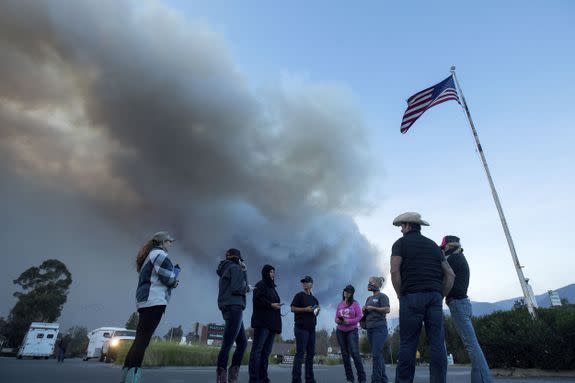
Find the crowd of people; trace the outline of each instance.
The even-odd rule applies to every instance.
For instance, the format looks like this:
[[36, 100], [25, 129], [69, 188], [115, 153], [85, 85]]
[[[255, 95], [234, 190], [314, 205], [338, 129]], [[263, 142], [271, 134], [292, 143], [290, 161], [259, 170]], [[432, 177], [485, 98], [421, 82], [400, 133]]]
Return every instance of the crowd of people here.
[[[450, 309], [454, 324], [472, 362], [471, 382], [491, 382], [491, 375], [471, 322], [471, 305], [467, 295], [469, 280], [469, 267], [457, 236], [444, 236], [441, 246], [421, 234], [421, 227], [430, 225], [417, 213], [407, 212], [394, 219], [393, 224], [400, 227], [403, 236], [393, 244], [391, 256], [391, 280], [400, 304], [400, 348], [395, 377], [395, 383], [413, 382], [415, 371], [417, 347], [422, 327], [425, 326], [430, 352], [429, 358], [430, 382], [446, 383], [447, 359], [444, 337], [443, 314], [443, 298]], [[241, 363], [248, 344], [243, 323], [243, 315], [248, 294], [252, 292], [253, 304], [251, 326], [254, 331], [248, 366], [250, 383], [269, 383], [268, 362], [276, 335], [282, 332], [282, 303], [275, 284], [276, 269], [271, 265], [264, 265], [261, 270], [261, 280], [253, 287], [248, 283], [246, 263], [239, 249], [230, 248], [218, 266], [219, 288], [217, 304], [225, 323], [223, 338], [217, 360], [216, 383], [237, 383]], [[342, 296], [335, 313], [336, 332], [347, 382], [355, 382], [352, 359], [358, 383], [366, 382], [367, 378], [359, 348], [359, 326], [365, 330], [371, 350], [372, 362], [371, 383], [388, 383], [383, 351], [388, 334], [386, 315], [390, 312], [389, 297], [381, 291], [386, 278], [373, 276], [368, 279], [367, 290], [371, 293], [362, 307], [354, 298], [355, 288], [350, 284], [342, 288]], [[158, 232], [140, 250], [136, 262], [139, 280], [136, 298], [140, 318], [138, 323], [136, 338], [127, 354], [122, 372], [122, 383], [140, 382], [145, 351], [169, 301], [172, 289], [178, 286], [179, 266], [172, 264], [167, 252], [175, 239], [167, 232]], [[314, 279], [308, 275], [301, 279], [302, 290], [293, 297], [290, 307], [294, 317], [294, 332], [296, 348], [292, 369], [292, 383], [301, 383], [304, 363], [304, 383], [315, 383], [313, 365], [315, 353], [317, 317], [321, 310], [319, 300], [312, 294]], [[235, 349], [229, 363], [229, 355], [235, 343]]]

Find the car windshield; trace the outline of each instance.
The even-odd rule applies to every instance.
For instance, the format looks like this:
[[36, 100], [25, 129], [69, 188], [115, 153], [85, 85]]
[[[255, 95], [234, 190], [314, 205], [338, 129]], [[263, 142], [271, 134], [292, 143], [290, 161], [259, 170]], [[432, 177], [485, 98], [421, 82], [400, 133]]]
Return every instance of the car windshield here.
[[131, 336], [135, 337], [136, 336], [136, 332], [131, 330], [126, 330], [122, 331], [115, 331], [114, 336], [118, 337], [119, 336]]

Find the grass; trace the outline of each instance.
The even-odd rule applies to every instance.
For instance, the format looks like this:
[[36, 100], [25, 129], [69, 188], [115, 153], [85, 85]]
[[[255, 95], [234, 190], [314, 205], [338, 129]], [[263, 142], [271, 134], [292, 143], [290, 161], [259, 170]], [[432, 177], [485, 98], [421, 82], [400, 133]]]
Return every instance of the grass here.
[[[146, 351], [143, 366], [148, 367], [175, 366], [216, 366], [217, 358], [219, 351], [219, 347], [213, 347], [201, 345], [180, 345], [176, 343], [161, 341], [151, 342]], [[127, 353], [131, 345], [131, 342], [126, 342], [119, 347], [115, 363], [119, 365], [123, 364]], [[316, 363], [328, 365], [335, 365], [343, 363], [341, 358], [327, 358], [323, 356], [316, 356]], [[243, 365], [247, 365], [249, 358], [249, 350], [247, 350], [244, 355], [242, 362]], [[270, 364], [278, 364], [278, 362], [272, 355], [270, 358]]]
[[[219, 351], [219, 347], [213, 347], [198, 345], [181, 345], [169, 342], [157, 341], [150, 344], [146, 351], [143, 365], [149, 367], [172, 366], [216, 366], [217, 358]], [[122, 365], [131, 343], [125, 343], [118, 351], [117, 357], [115, 361], [116, 364]], [[248, 363], [249, 353], [245, 352], [243, 359], [242, 364], [246, 365]]]

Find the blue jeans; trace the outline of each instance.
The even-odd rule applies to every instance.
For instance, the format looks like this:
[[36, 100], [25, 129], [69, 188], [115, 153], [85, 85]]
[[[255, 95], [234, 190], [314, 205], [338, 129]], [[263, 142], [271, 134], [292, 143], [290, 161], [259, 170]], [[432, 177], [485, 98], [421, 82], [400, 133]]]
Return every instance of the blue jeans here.
[[492, 383], [491, 374], [488, 365], [478, 341], [471, 321], [472, 313], [471, 302], [466, 298], [462, 299], [452, 299], [448, 300], [448, 304], [453, 322], [472, 363], [471, 378], [471, 383]]
[[229, 353], [235, 341], [236, 344], [236, 348], [232, 358], [231, 366], [240, 366], [242, 361], [243, 355], [247, 346], [247, 340], [245, 334], [243, 322], [243, 310], [241, 306], [237, 305], [232, 305], [230, 306], [225, 306], [222, 310], [222, 315], [225, 322], [225, 328], [221, 348], [218, 355], [217, 366], [219, 368], [227, 369]]
[[341, 354], [344, 366], [347, 381], [354, 382], [354, 377], [351, 365], [350, 357], [353, 359], [357, 373], [359, 383], [366, 381], [366, 376], [359, 350], [359, 343], [358, 328], [346, 332], [339, 330], [336, 331], [337, 339], [341, 350]]
[[388, 335], [388, 331], [387, 324], [373, 328], [367, 328], [367, 337], [370, 344], [373, 361], [371, 383], [387, 383], [388, 379], [386, 372], [384, 356], [384, 347], [386, 339]]
[[294, 328], [294, 333], [296, 341], [296, 352], [293, 363], [292, 372], [292, 383], [301, 383], [301, 367], [305, 352], [305, 383], [315, 383], [313, 368], [313, 362], [315, 354], [315, 343], [316, 339], [315, 328], [310, 330], [300, 328], [296, 326]]
[[270, 381], [268, 377], [268, 364], [274, 341], [275, 333], [265, 328], [255, 328], [249, 363], [249, 383], [269, 383]]
[[444, 339], [443, 313], [442, 308], [443, 296], [438, 292], [423, 292], [407, 294], [400, 298], [400, 341], [399, 360], [397, 365], [395, 383], [409, 383], [413, 382], [415, 370], [415, 357], [422, 326], [424, 322], [429, 345], [430, 355], [430, 383], [446, 383], [447, 361]]

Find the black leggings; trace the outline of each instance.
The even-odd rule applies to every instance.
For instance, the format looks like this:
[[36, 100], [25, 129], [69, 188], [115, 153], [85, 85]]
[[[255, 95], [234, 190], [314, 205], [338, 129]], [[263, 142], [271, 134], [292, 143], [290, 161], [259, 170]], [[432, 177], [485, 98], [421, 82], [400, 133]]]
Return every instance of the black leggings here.
[[141, 367], [144, 357], [146, 349], [148, 346], [152, 336], [158, 325], [164, 312], [166, 307], [164, 304], [160, 306], [155, 306], [139, 309], [139, 319], [137, 327], [135, 339], [125, 358], [124, 367], [130, 368], [135, 367]]

